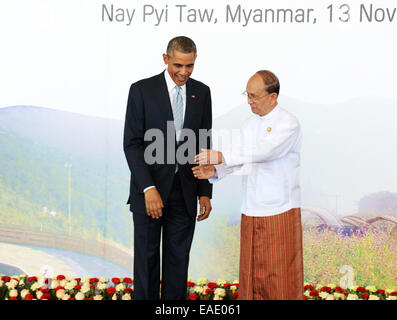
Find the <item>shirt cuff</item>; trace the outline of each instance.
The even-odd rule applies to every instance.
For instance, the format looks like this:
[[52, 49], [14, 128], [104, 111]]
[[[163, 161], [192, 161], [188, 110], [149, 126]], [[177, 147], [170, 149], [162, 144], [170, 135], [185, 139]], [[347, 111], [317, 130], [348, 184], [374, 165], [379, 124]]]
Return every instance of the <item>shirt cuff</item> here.
[[150, 186], [146, 188], [143, 190], [144, 194], [147, 190], [154, 188], [157, 188], [154, 186]]

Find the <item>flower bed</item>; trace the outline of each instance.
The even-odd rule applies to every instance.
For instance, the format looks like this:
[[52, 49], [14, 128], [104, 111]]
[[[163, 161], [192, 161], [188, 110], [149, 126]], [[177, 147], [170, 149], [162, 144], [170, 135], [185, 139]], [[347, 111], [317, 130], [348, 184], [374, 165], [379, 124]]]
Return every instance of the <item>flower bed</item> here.
[[[120, 278], [116, 277], [111, 279], [103, 278], [75, 278], [59, 275], [53, 278], [49, 278], [22, 275], [18, 276], [1, 276], [0, 281], [0, 300], [133, 300], [134, 293], [133, 278]], [[338, 286], [332, 285], [324, 286], [320, 285], [314, 286], [305, 283], [304, 290], [304, 297], [308, 300], [397, 300], [397, 290], [393, 289], [378, 289], [372, 286], [362, 287], [357, 286], [349, 289], [344, 289]], [[208, 279], [202, 278], [194, 282], [189, 280], [187, 284], [187, 300], [234, 300], [238, 299], [238, 293], [239, 285], [238, 281], [229, 282], [224, 280], [219, 280], [216, 282], [209, 282]]]

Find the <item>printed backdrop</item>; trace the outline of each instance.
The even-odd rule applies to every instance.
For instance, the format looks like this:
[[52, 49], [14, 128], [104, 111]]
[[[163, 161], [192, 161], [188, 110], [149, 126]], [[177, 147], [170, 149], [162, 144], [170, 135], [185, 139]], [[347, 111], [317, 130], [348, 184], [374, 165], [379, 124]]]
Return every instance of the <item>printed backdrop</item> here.
[[[305, 281], [322, 284], [397, 286], [397, 154], [394, 141], [397, 135], [397, 93], [395, 89], [397, 12], [395, 1], [258, 0], [182, 1], [2, 0], [0, 6], [1, 51], [0, 60], [0, 274], [95, 276], [132, 276], [133, 223], [126, 203], [129, 187], [129, 172], [122, 149], [123, 122], [130, 83], [159, 73], [166, 68], [161, 57], [171, 37], [186, 34], [196, 42], [198, 55], [193, 76], [210, 86], [213, 99], [214, 128], [229, 130], [239, 127], [250, 114], [249, 107], [241, 94], [249, 77], [259, 69], [269, 69], [279, 77], [281, 85], [280, 105], [299, 117], [304, 133], [301, 174], [303, 207]], [[238, 276], [241, 176], [229, 176], [214, 186], [213, 211], [210, 218], [197, 224], [191, 255], [190, 277], [235, 280]]]

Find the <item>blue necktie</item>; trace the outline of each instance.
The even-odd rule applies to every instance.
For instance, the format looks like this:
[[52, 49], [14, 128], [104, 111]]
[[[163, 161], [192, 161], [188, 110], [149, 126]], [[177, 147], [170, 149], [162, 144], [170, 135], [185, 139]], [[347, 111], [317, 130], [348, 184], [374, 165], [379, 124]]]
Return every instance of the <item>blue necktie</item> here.
[[178, 138], [181, 128], [182, 130], [183, 124], [183, 100], [180, 86], [175, 86], [175, 91], [173, 99], [172, 106], [174, 120], [174, 124], [176, 132], [177, 140], [179, 140]]

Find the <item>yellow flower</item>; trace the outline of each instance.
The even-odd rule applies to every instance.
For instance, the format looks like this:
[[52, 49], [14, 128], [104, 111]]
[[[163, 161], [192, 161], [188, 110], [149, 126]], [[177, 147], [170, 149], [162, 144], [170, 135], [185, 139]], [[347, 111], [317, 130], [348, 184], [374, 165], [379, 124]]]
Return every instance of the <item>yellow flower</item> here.
[[377, 291], [377, 288], [374, 286], [367, 286], [365, 289], [368, 291], [373, 293]]
[[334, 296], [336, 300], [343, 300], [345, 299], [345, 295], [341, 293], [336, 292], [335, 294], [334, 292]]
[[208, 279], [206, 278], [201, 278], [197, 280], [197, 284], [201, 286], [203, 286], [207, 284], [208, 283]]
[[225, 283], [226, 285], [227, 281], [225, 280], [218, 280], [217, 282], [218, 286], [223, 287]]
[[323, 299], [323, 300], [327, 298], [328, 297], [328, 293], [326, 292], [320, 292], [319, 295], [319, 297]]

